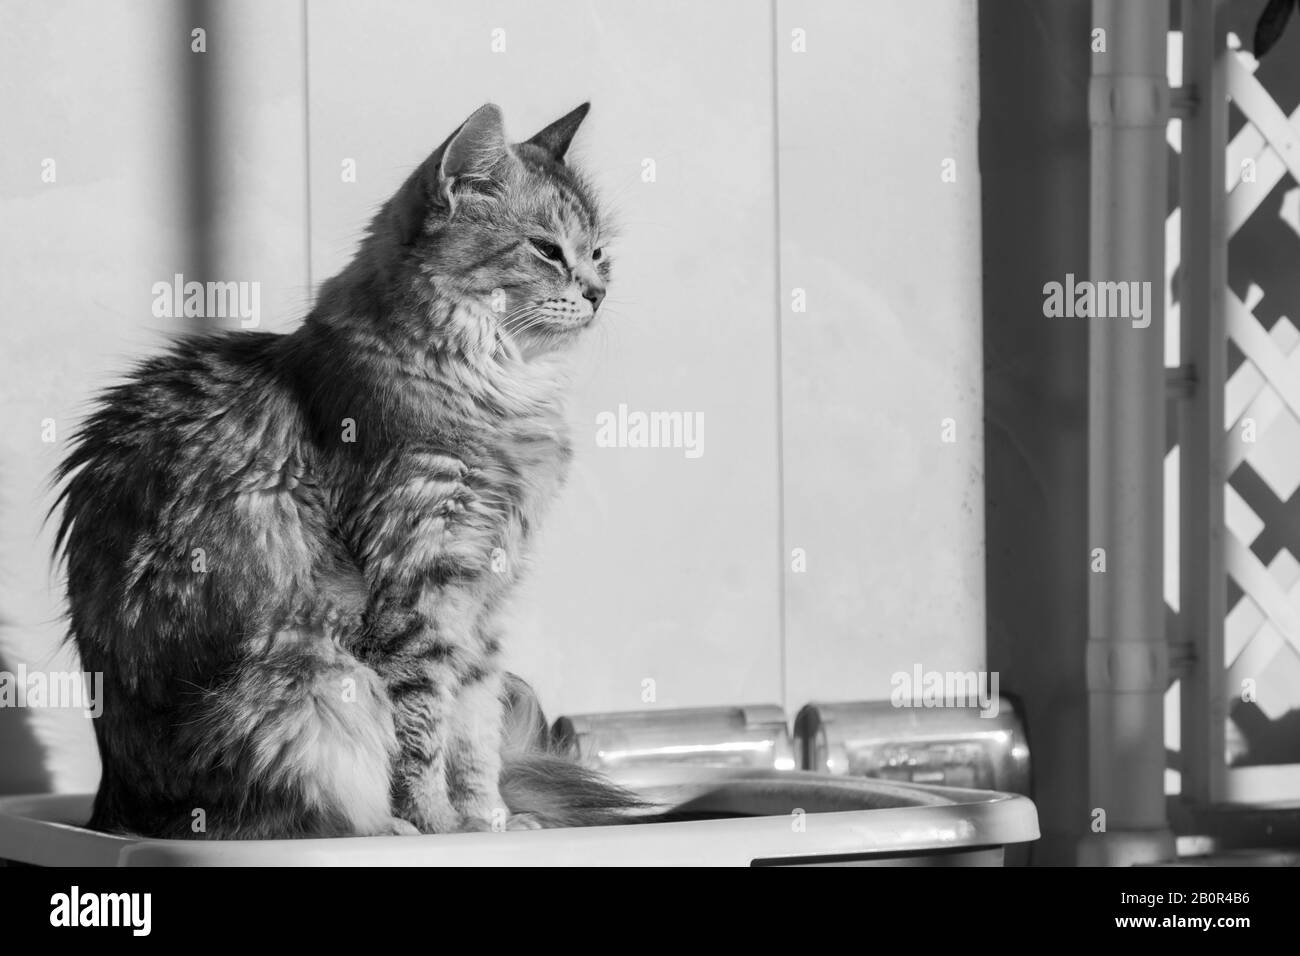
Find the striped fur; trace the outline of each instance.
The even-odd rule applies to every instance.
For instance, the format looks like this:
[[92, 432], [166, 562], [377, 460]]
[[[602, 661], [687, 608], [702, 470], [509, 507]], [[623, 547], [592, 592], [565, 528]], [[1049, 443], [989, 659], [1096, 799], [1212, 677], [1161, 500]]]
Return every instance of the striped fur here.
[[[535, 814], [517, 787], [510, 809], [501, 793], [503, 679], [497, 618], [526, 561], [530, 539], [562, 482], [571, 453], [562, 408], [567, 348], [594, 318], [609, 277], [608, 228], [588, 186], [563, 160], [585, 105], [522, 144], [507, 144], [499, 110], [490, 104], [475, 112], [379, 210], [353, 262], [325, 284], [305, 323], [292, 334], [235, 333], [186, 338], [102, 395], [61, 466], [59, 545], [66, 561], [72, 637], [87, 669], [104, 673], [107, 705], [95, 728], [104, 768], [91, 826], [171, 837], [254, 838], [445, 831], [577, 821], [552, 805]], [[589, 780], [582, 798], [600, 823], [598, 783]], [[609, 788], [608, 804], [616, 809], [625, 796]]]

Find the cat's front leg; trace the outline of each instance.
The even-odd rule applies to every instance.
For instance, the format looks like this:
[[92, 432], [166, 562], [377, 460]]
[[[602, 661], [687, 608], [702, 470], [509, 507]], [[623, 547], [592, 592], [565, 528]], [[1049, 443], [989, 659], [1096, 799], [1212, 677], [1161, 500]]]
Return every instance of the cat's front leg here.
[[484, 664], [466, 674], [460, 686], [452, 713], [451, 743], [447, 760], [448, 794], [452, 804], [470, 829], [515, 829], [500, 793], [502, 727], [504, 712], [502, 699], [503, 675], [493, 653], [485, 654]]
[[453, 762], [462, 746], [457, 737], [461, 693], [467, 673], [472, 674], [477, 658], [473, 644], [473, 594], [459, 587], [430, 585], [412, 594], [397, 596], [381, 593], [371, 605], [358, 654], [377, 671], [385, 683], [392, 705], [399, 749], [392, 766], [392, 811], [426, 833], [443, 833], [476, 827], [457, 804]]
[[366, 476], [366, 487], [352, 505], [345, 525], [353, 529], [352, 550], [359, 560], [370, 596], [358, 649], [354, 650], [383, 677], [393, 706], [400, 751], [393, 765], [393, 811], [427, 833], [490, 827], [502, 808], [498, 790], [501, 706], [496, 641], [486, 637], [481, 626], [486, 607], [501, 584], [491, 559], [509, 522], [501, 508], [501, 492], [484, 493], [472, 471], [461, 460], [443, 452], [405, 448]]

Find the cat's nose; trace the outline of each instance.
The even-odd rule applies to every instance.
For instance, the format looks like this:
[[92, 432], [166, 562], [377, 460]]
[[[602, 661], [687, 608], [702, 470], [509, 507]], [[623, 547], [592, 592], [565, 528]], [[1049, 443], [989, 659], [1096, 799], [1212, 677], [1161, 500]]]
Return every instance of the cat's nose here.
[[593, 314], [597, 311], [605, 296], [605, 290], [603, 286], [589, 286], [583, 290], [583, 297], [591, 303]]

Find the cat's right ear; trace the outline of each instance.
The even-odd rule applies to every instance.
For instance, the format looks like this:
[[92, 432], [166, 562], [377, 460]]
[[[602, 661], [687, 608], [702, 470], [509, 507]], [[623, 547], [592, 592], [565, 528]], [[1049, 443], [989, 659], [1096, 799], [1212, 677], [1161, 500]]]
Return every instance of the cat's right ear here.
[[487, 181], [492, 170], [508, 152], [502, 113], [495, 104], [488, 103], [478, 109], [425, 160], [404, 186], [397, 198], [395, 219], [400, 241], [410, 245], [418, 236], [431, 207], [440, 209], [449, 215], [455, 208], [455, 190], [457, 186]]

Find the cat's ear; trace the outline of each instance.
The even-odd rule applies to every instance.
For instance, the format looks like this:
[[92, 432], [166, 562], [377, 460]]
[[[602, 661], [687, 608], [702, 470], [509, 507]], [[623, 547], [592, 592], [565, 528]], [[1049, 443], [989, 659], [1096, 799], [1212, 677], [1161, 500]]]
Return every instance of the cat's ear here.
[[479, 108], [429, 156], [411, 176], [393, 200], [393, 220], [399, 241], [406, 246], [413, 243], [419, 235], [431, 208], [439, 208], [449, 212], [454, 208], [453, 188], [457, 182], [467, 183], [486, 178], [492, 167], [508, 149], [505, 138], [501, 110], [490, 102]]
[[494, 104], [488, 103], [476, 110], [446, 144], [439, 164], [437, 185], [439, 197], [451, 207], [452, 203], [452, 189], [457, 182], [471, 182], [487, 178], [491, 170], [508, 151], [501, 110]]
[[530, 138], [527, 142], [543, 149], [557, 162], [562, 162], [578, 128], [590, 109], [590, 103], [583, 103], [560, 119], [551, 124]]

